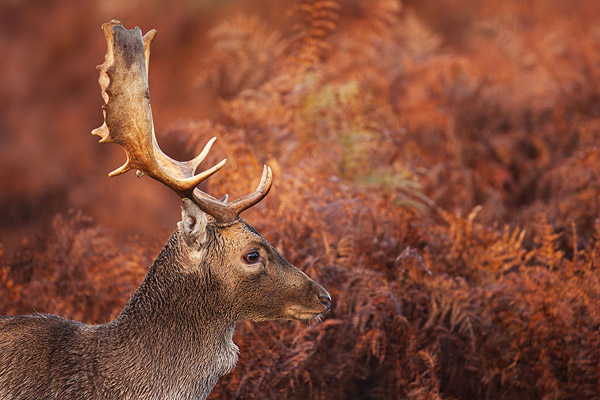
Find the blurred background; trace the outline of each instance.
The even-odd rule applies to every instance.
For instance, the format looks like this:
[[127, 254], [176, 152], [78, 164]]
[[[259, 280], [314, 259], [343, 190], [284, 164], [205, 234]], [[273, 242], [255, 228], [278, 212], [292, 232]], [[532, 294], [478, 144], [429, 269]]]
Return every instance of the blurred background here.
[[180, 199], [160, 184], [132, 173], [109, 179], [107, 174], [124, 163], [126, 154], [118, 146], [101, 144], [89, 132], [103, 123], [96, 65], [103, 63], [106, 44], [100, 25], [116, 18], [127, 28], [158, 29], [151, 53], [149, 78], [154, 122], [160, 147], [174, 159], [190, 159], [214, 136], [218, 138], [206, 165], [227, 157], [228, 165], [201, 187], [215, 196], [239, 197], [256, 187], [264, 163], [274, 169], [274, 189], [266, 200], [243, 216], [294, 263], [325, 285], [335, 298], [332, 313], [321, 325], [239, 322], [235, 340], [242, 350], [238, 368], [219, 382], [212, 398], [436, 398], [576, 399], [600, 397], [599, 278], [600, 246], [600, 3], [596, 0], [417, 1], [379, 0], [252, 0], [118, 1], [2, 0], [0, 10], [0, 313], [53, 312], [88, 322], [102, 322], [114, 317], [178, 222]]
[[[74, 207], [85, 211], [99, 222], [126, 234], [172, 228], [179, 214], [178, 208], [179, 200], [156, 185], [127, 176], [117, 180], [107, 179], [107, 173], [124, 162], [124, 153], [115, 146], [100, 146], [89, 132], [102, 124], [101, 99], [95, 66], [103, 62], [106, 44], [100, 25], [114, 18], [122, 20], [129, 29], [139, 25], [145, 32], [155, 27], [159, 32], [159, 39], [153, 47], [151, 75], [155, 126], [161, 140], [173, 124], [179, 121], [215, 116], [217, 92], [204, 88], [198, 80], [203, 60], [212, 45], [207, 33], [219, 20], [254, 8], [261, 14], [269, 14], [269, 10], [285, 12], [276, 2], [261, 7], [261, 2], [187, 1], [175, 5], [160, 1], [81, 1], [5, 1], [0, 5], [2, 62], [0, 105], [0, 149], [2, 162], [0, 203], [1, 215], [0, 241], [11, 248], [27, 233], [46, 225], [56, 214]], [[183, 153], [174, 148], [174, 156], [190, 155]]]

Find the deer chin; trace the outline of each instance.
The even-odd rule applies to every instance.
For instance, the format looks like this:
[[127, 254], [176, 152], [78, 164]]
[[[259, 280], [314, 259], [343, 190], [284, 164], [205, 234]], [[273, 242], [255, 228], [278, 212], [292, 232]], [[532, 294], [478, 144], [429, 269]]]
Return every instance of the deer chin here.
[[287, 308], [285, 315], [285, 319], [291, 319], [301, 321], [310, 321], [314, 320], [320, 322], [326, 312], [326, 310], [317, 311], [309, 310], [303, 307], [291, 306]]

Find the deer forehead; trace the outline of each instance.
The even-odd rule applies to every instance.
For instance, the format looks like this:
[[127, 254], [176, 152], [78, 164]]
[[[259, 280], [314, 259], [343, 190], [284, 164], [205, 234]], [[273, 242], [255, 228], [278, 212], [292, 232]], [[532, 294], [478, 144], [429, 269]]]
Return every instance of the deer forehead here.
[[234, 247], [243, 247], [251, 243], [258, 244], [267, 247], [269, 243], [251, 227], [241, 220], [240, 222], [226, 228], [221, 228], [220, 233], [227, 243], [228, 242]]

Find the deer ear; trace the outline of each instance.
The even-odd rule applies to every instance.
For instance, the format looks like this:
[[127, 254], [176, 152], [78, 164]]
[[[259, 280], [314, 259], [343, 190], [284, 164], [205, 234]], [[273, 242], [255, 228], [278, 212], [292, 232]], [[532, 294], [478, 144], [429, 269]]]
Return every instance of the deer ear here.
[[197, 247], [203, 244], [207, 238], [206, 228], [208, 221], [205, 213], [192, 201], [184, 197], [182, 207], [182, 220], [177, 224], [188, 246], [193, 247]]

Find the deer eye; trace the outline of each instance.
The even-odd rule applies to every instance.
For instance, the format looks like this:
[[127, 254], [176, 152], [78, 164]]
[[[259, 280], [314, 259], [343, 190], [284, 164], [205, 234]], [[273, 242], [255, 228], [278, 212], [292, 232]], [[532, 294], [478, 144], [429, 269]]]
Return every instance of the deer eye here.
[[259, 252], [255, 251], [251, 251], [243, 256], [243, 261], [248, 264], [254, 264], [260, 261], [260, 256]]

